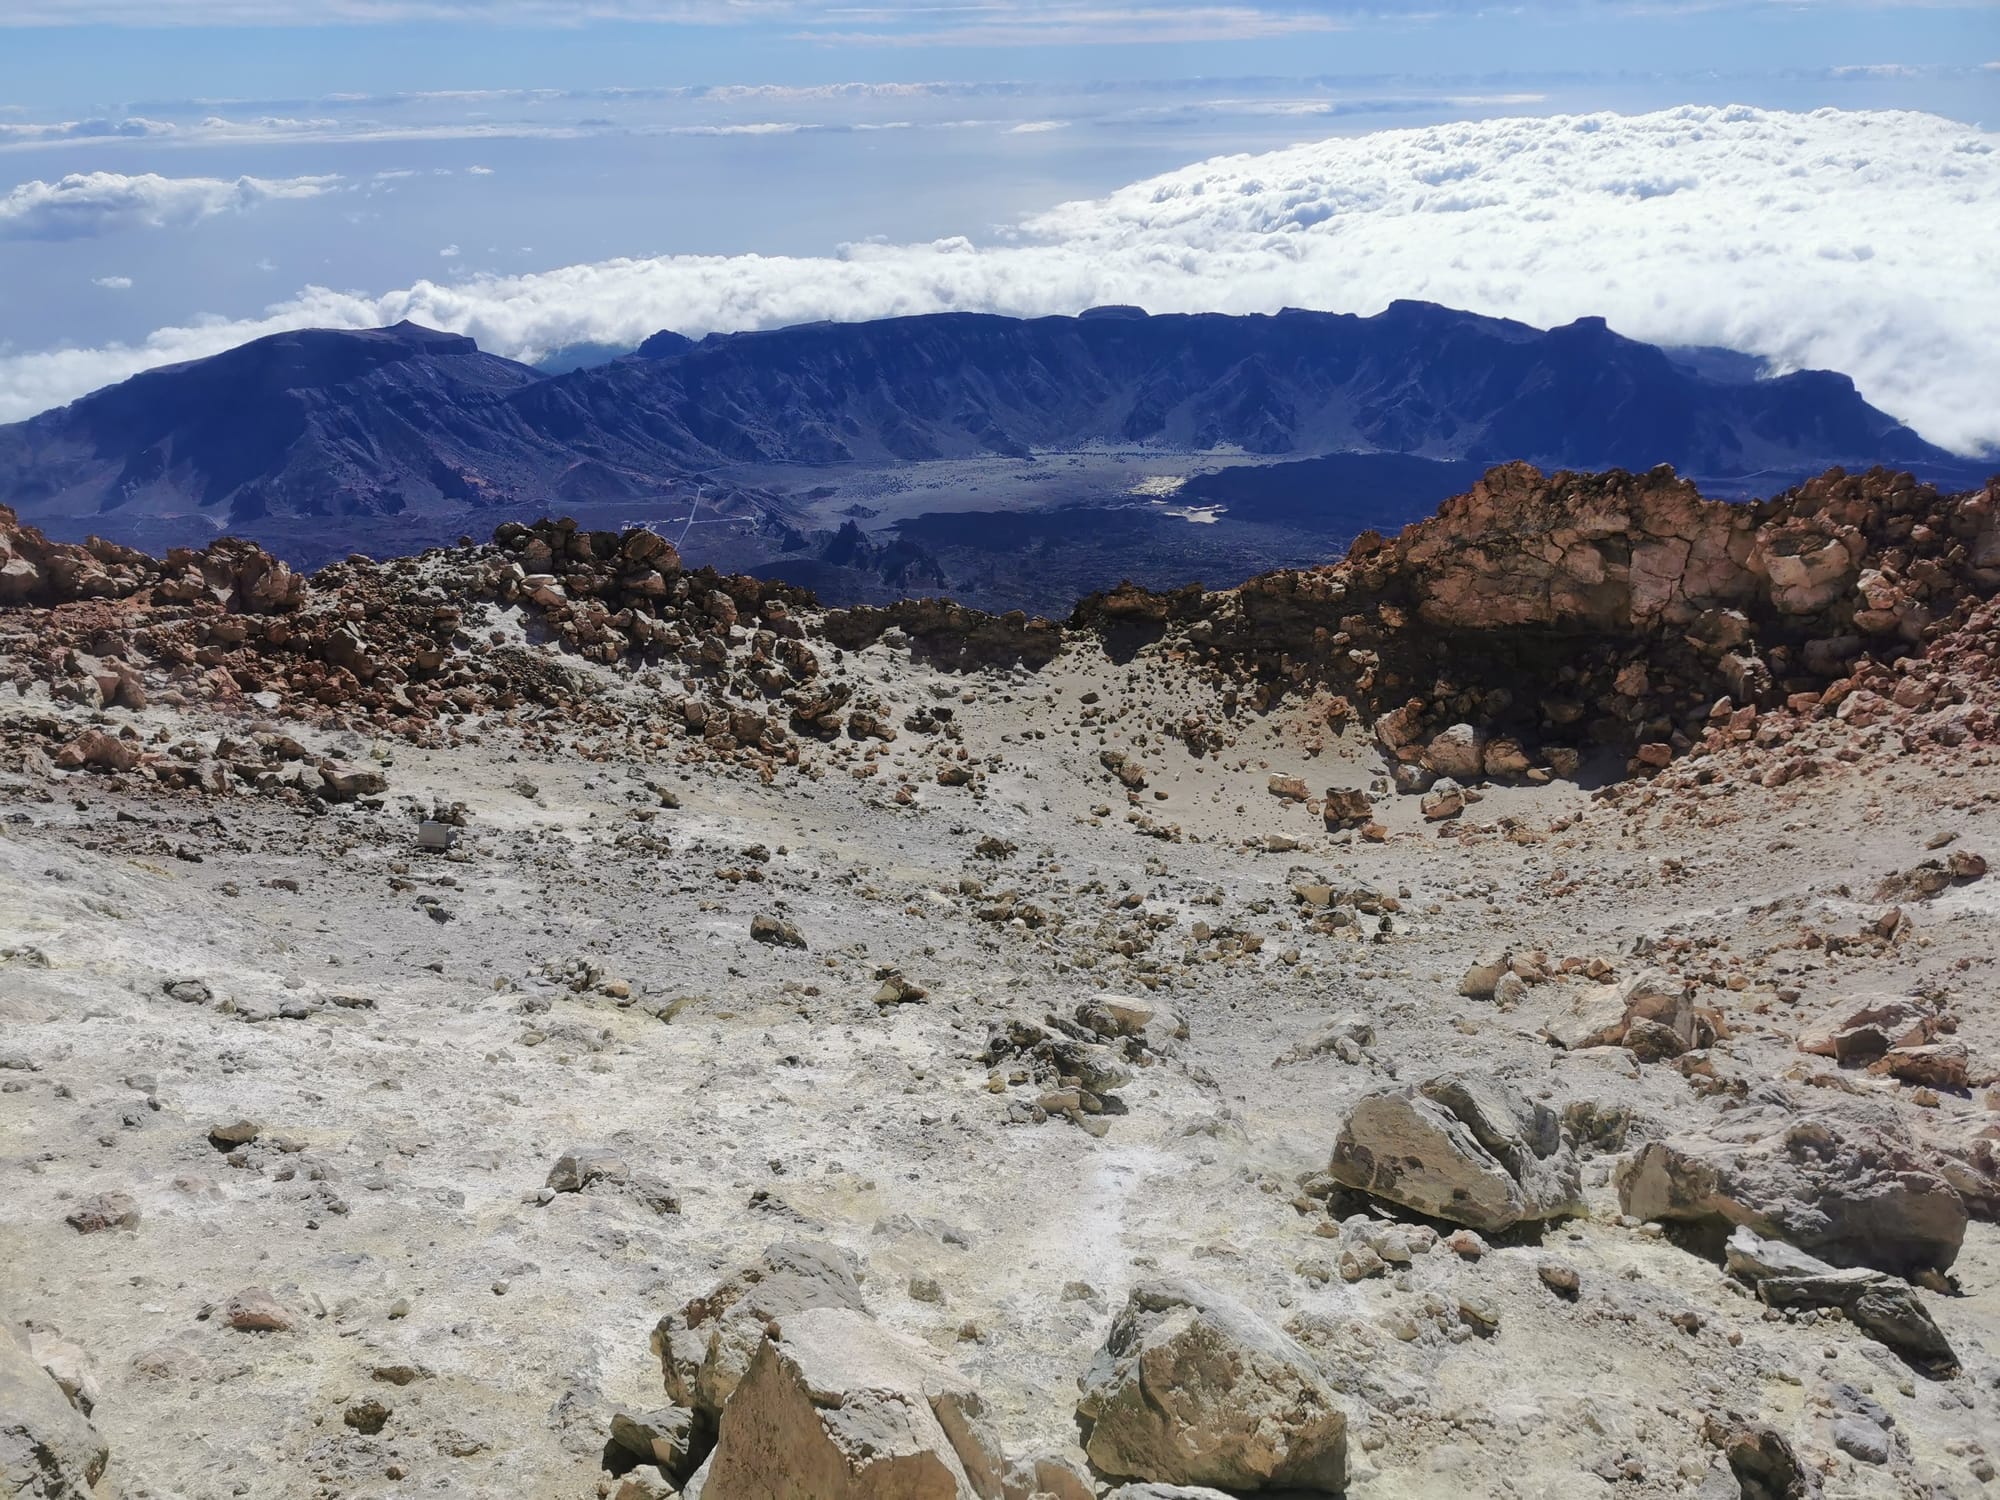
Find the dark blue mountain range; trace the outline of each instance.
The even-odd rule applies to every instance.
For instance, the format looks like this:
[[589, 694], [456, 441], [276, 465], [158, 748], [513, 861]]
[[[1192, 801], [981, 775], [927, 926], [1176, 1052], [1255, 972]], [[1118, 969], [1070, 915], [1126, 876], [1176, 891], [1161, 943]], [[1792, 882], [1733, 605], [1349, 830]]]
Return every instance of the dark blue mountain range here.
[[207, 359], [151, 371], [0, 432], [0, 498], [34, 521], [117, 536], [172, 522], [281, 540], [288, 525], [340, 526], [368, 546], [369, 518], [483, 518], [661, 496], [688, 478], [742, 465], [866, 463], [1002, 456], [1097, 446], [1240, 450], [1267, 456], [1370, 451], [1482, 463], [1521, 458], [1552, 468], [1649, 467], [1662, 462], [1699, 475], [1801, 474], [1831, 465], [1951, 466], [1952, 458], [1862, 399], [1846, 376], [1822, 371], [1751, 381], [1716, 352], [1679, 354], [1621, 337], [1595, 318], [1546, 331], [1419, 302], [1398, 302], [1372, 318], [1290, 310], [1272, 316], [1148, 315], [1134, 308], [1027, 320], [979, 314], [944, 314], [689, 339], [663, 332], [623, 358], [554, 375], [481, 352], [471, 339], [418, 327], [277, 334]]

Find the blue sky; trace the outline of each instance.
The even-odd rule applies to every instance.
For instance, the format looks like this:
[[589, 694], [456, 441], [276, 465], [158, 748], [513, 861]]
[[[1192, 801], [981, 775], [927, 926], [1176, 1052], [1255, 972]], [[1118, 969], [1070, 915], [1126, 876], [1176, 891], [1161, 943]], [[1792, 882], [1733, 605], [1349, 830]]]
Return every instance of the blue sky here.
[[369, 298], [412, 286], [469, 286], [622, 260], [698, 256], [829, 256], [856, 242], [922, 243], [961, 235], [986, 247], [1038, 212], [1211, 157], [1460, 121], [1739, 103], [1775, 110], [1920, 110], [1974, 127], [2000, 124], [2000, 4], [1678, 2], [1355, 5], [1332, 0], [970, 0], [0, 0], [0, 417], [116, 362], [74, 361], [54, 383], [9, 372], [10, 357], [138, 344], [162, 328], [252, 320], [316, 287]]
[[1119, 4], [1114, 0], [994, 0], [990, 3], [842, 5], [816, 0], [142, 0], [5, 0], [0, 27], [13, 23], [0, 64], [0, 100], [29, 107], [115, 106], [157, 98], [317, 98], [329, 93], [508, 87], [591, 88], [614, 84], [810, 83], [948, 78], [1071, 81], [1207, 76], [1389, 73], [1413, 78], [1513, 71], [1610, 77], [1631, 72], [1767, 76], [1881, 64], [1951, 68], [2000, 55], [2000, 12], [1986, 3], [1763, 3], [1615, 4], [1594, 0], [1489, 7], [1448, 0], [1409, 5], [1318, 3]]

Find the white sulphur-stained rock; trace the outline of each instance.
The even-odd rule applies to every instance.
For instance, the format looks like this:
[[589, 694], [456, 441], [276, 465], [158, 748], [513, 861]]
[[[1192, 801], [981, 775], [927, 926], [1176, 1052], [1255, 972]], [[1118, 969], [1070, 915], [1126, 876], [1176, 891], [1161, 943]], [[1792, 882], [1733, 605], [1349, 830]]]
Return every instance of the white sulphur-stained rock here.
[[1080, 1449], [1067, 1446], [1059, 1451], [1044, 1450], [1015, 1458], [1002, 1479], [1004, 1500], [1097, 1500], [1097, 1490], [1089, 1477], [1087, 1462]]
[[82, 1413], [75, 1409], [59, 1384], [40, 1366], [10, 1328], [0, 1328], [0, 1494], [45, 1500], [88, 1496], [109, 1462], [109, 1447]]
[[1693, 1045], [1695, 1032], [1694, 1010], [1683, 982], [1658, 970], [1646, 970], [1620, 983], [1595, 987], [1577, 996], [1566, 1012], [1555, 1017], [1545, 1027], [1545, 1035], [1565, 1049], [1624, 1044], [1634, 1024], [1645, 1021], [1666, 1029], [1683, 1052]]
[[1156, 1002], [1146, 998], [1105, 991], [1091, 995], [1091, 1002], [1105, 1012], [1124, 1035], [1143, 1036], [1159, 1012]]
[[1737, 1225], [1725, 1245], [1725, 1267], [1731, 1274], [1753, 1285], [1769, 1277], [1822, 1275], [1834, 1269], [1829, 1264], [1782, 1241], [1760, 1237], [1746, 1225]]
[[80, 1346], [49, 1331], [40, 1329], [29, 1332], [28, 1343], [30, 1355], [56, 1383], [73, 1407], [86, 1416], [91, 1414], [100, 1395], [100, 1389], [90, 1358]]
[[826, 1307], [865, 1312], [854, 1258], [841, 1248], [823, 1243], [787, 1241], [771, 1244], [755, 1262], [744, 1266], [709, 1291], [660, 1321], [653, 1334], [653, 1350], [660, 1358], [669, 1399], [695, 1413], [697, 1447], [711, 1440], [721, 1411], [765, 1339], [768, 1326], [808, 1309]]
[[1209, 1485], [1237, 1492], [1277, 1489], [1339, 1493], [1346, 1483], [1346, 1417], [1311, 1357], [1300, 1345], [1234, 1300], [1190, 1283], [1157, 1280], [1134, 1288], [1083, 1382], [1077, 1415], [1088, 1425], [1085, 1450], [1096, 1469], [1111, 1477], [1178, 1485]]
[[785, 1318], [779, 1336], [763, 1343], [723, 1411], [719, 1439], [702, 1486], [703, 1500], [1000, 1500], [1002, 1465], [985, 1425], [983, 1403], [970, 1386], [934, 1362], [923, 1347], [878, 1326], [861, 1314], [841, 1308], [810, 1308]]

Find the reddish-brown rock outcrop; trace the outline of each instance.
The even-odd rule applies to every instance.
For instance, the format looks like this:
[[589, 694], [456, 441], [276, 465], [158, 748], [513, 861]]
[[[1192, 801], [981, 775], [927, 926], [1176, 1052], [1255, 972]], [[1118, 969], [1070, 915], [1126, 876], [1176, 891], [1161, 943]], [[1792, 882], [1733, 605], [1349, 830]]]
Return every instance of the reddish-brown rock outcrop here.
[[[1471, 766], [1432, 764], [1433, 774], [1515, 774], [1523, 749], [1514, 739], [1497, 765], [1478, 763], [1488, 736], [1525, 738], [1529, 760], [1596, 742], [1635, 751], [1635, 766], [1663, 766], [1732, 714], [1835, 712], [1856, 691], [1907, 710], [1964, 697], [1938, 678], [1935, 644], [1954, 642], [1954, 673], [1991, 673], [1987, 602], [2000, 585], [2000, 494], [1994, 487], [1948, 498], [1902, 474], [1831, 472], [1769, 501], [1745, 505], [1708, 501], [1670, 472], [1543, 475], [1525, 464], [1494, 468], [1477, 486], [1392, 539], [1365, 533], [1344, 561], [1321, 569], [1271, 573], [1221, 593], [1154, 595], [1148, 609], [1129, 586], [1080, 604], [1072, 628], [1105, 628], [1146, 618], [1213, 667], [1260, 683], [1263, 703], [1290, 688], [1324, 685], [1381, 719], [1378, 738], [1396, 759], [1423, 763], [1434, 740], [1459, 724], [1476, 734]], [[1975, 713], [1944, 733], [1989, 733]]]
[[[1828, 474], [1765, 503], [1708, 502], [1670, 472], [1548, 475], [1508, 464], [1393, 539], [1367, 533], [1334, 565], [1262, 575], [1230, 590], [1153, 592], [1128, 584], [1080, 603], [1065, 627], [1017, 612], [996, 616], [933, 598], [823, 613], [810, 593], [777, 582], [684, 569], [673, 544], [647, 531], [585, 531], [569, 520], [502, 524], [492, 542], [381, 563], [356, 557], [304, 579], [254, 545], [230, 539], [157, 559], [107, 542], [53, 543], [0, 507], [0, 629], [13, 675], [91, 705], [253, 700], [256, 709], [428, 740], [470, 715], [493, 712], [621, 731], [625, 719], [561, 659], [664, 670], [687, 696], [664, 701], [673, 734], [697, 737], [709, 752], [785, 758], [794, 736], [883, 736], [879, 713], [823, 673], [818, 651], [861, 648], [894, 629], [943, 667], [1047, 663], [1079, 632], [1157, 638], [1168, 652], [1241, 685], [1257, 709], [1296, 689], [1329, 690], [1337, 718], [1364, 715], [1407, 791], [1427, 791], [1432, 779], [1567, 775], [1592, 744], [1624, 749], [1635, 770], [1658, 771], [1698, 744], [1781, 745], [1793, 726], [1831, 715], [1862, 728], [1892, 724], [1949, 745], [1995, 735], [1991, 685], [2000, 671], [2000, 491], [1945, 497], [1899, 473]], [[493, 629], [488, 607], [518, 607], [530, 633], [565, 648], [553, 657]]]

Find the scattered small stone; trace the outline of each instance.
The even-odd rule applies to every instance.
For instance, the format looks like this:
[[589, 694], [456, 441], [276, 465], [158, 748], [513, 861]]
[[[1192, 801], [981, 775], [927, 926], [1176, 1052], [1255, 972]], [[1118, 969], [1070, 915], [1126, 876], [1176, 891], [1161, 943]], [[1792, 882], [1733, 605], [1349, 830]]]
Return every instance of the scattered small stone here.
[[233, 1329], [246, 1332], [281, 1332], [290, 1330], [294, 1325], [293, 1317], [279, 1301], [264, 1287], [252, 1286], [239, 1291], [229, 1301], [223, 1311], [223, 1321]]
[[218, 1122], [211, 1125], [207, 1133], [210, 1144], [220, 1151], [228, 1151], [257, 1140], [263, 1129], [260, 1123], [244, 1118], [239, 1118], [231, 1121]]
[[137, 1201], [129, 1194], [116, 1191], [94, 1195], [84, 1200], [66, 1216], [66, 1222], [80, 1233], [89, 1234], [116, 1228], [123, 1229], [135, 1228], [141, 1220]]
[[750, 933], [752, 940], [769, 945], [805, 949], [809, 945], [800, 931], [793, 923], [769, 914], [760, 914], [752, 918]]
[[1537, 1263], [1537, 1274], [1542, 1283], [1559, 1296], [1567, 1300], [1575, 1300], [1580, 1290], [1580, 1276], [1575, 1267], [1559, 1259], [1545, 1258]]
[[598, 1182], [620, 1184], [628, 1181], [629, 1171], [622, 1157], [609, 1148], [578, 1146], [564, 1152], [548, 1174], [546, 1186], [557, 1193], [577, 1193]]

